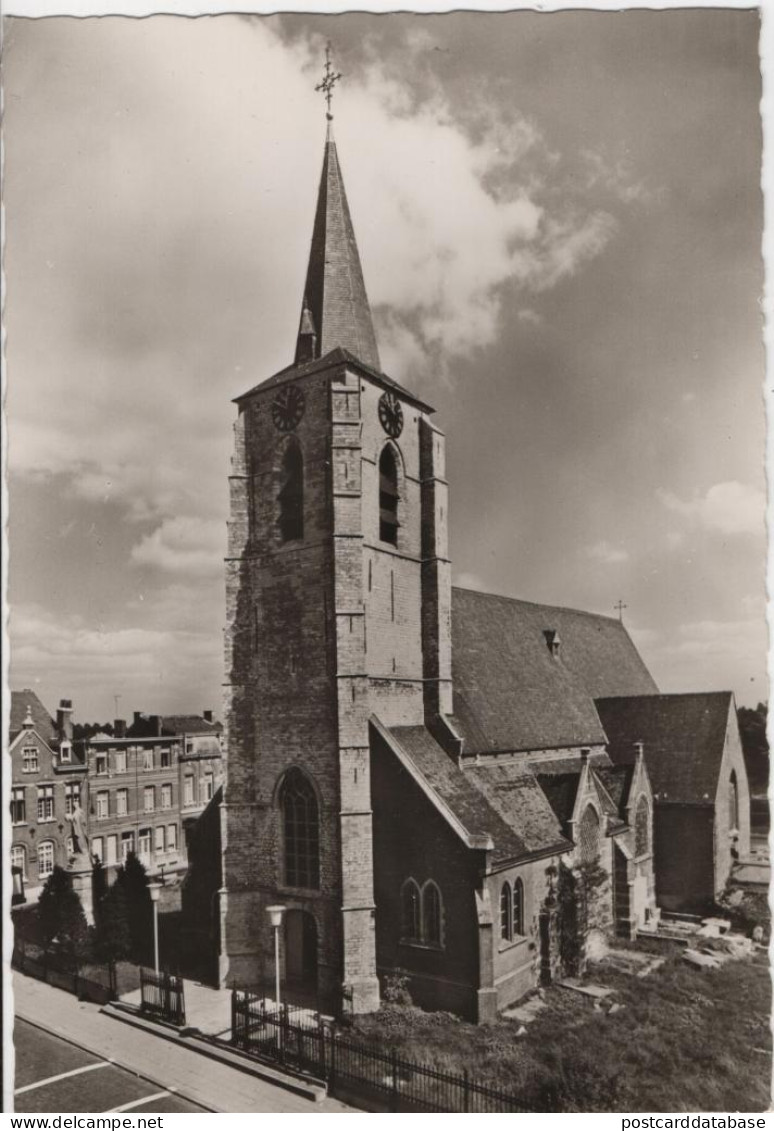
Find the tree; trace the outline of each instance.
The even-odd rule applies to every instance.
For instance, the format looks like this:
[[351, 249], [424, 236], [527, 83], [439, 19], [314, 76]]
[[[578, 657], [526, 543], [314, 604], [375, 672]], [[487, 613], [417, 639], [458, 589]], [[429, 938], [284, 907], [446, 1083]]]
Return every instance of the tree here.
[[95, 950], [100, 960], [110, 963], [131, 958], [133, 944], [127, 900], [124, 886], [116, 882], [106, 892], [98, 906], [95, 927]]
[[79, 898], [73, 890], [70, 875], [57, 865], [46, 881], [38, 903], [38, 917], [45, 948], [47, 953], [55, 942], [58, 950], [69, 962], [76, 963], [79, 958], [85, 957], [88, 947], [88, 924]]
[[120, 868], [113, 887], [119, 886], [124, 894], [131, 938], [132, 953], [136, 960], [142, 961], [149, 955], [152, 938], [152, 903], [148, 886], [148, 877], [144, 866], [134, 853], [130, 851], [124, 865]]
[[597, 857], [591, 860], [579, 862], [573, 869], [560, 864], [557, 888], [558, 910], [559, 948], [563, 968], [568, 973], [576, 976], [582, 974], [586, 964], [586, 950], [589, 935], [594, 925], [594, 912], [601, 892], [608, 880], [608, 876]]
[[755, 709], [740, 707], [737, 712], [743, 751], [748, 775], [751, 787], [755, 789], [765, 789], [768, 783], [769, 773], [769, 747], [766, 734], [767, 718], [767, 704], [759, 703]]

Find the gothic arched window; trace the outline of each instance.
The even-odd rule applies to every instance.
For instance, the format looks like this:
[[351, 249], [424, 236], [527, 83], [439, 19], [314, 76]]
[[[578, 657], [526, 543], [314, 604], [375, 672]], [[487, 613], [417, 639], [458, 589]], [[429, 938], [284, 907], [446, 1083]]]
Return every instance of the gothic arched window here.
[[442, 939], [442, 907], [440, 891], [435, 883], [431, 880], [424, 885], [421, 893], [422, 913], [422, 941], [427, 944], [440, 946]]
[[635, 814], [635, 855], [640, 856], [644, 855], [649, 851], [650, 837], [650, 812], [647, 800], [643, 795], [638, 802]]
[[521, 879], [517, 878], [514, 883], [513, 894], [512, 929], [513, 936], [520, 936], [524, 934], [524, 894], [523, 883]]
[[739, 826], [739, 813], [738, 798], [737, 777], [735, 771], [732, 770], [729, 785], [729, 822], [731, 830], [738, 830]]
[[582, 862], [589, 863], [597, 859], [599, 855], [599, 818], [593, 806], [589, 804], [583, 813], [580, 823], [579, 836], [580, 854]]
[[398, 502], [399, 498], [398, 485], [398, 472], [396, 458], [392, 448], [388, 443], [382, 450], [379, 462], [379, 532], [380, 540], [397, 546], [398, 536]]
[[284, 845], [284, 873], [285, 883], [292, 887], [319, 889], [319, 819], [316, 795], [310, 782], [299, 769], [291, 769], [285, 776], [280, 792], [280, 803], [283, 821]]
[[298, 443], [289, 443], [283, 457], [280, 473], [280, 488], [278, 496], [279, 508], [278, 523], [282, 541], [303, 539], [304, 481], [303, 457]]
[[512, 892], [510, 883], [506, 881], [502, 886], [500, 900], [501, 939], [510, 940], [512, 936]]
[[410, 878], [403, 885], [401, 893], [401, 913], [402, 917], [401, 934], [402, 938], [414, 941], [419, 941], [421, 937], [421, 900], [419, 887], [415, 881]]

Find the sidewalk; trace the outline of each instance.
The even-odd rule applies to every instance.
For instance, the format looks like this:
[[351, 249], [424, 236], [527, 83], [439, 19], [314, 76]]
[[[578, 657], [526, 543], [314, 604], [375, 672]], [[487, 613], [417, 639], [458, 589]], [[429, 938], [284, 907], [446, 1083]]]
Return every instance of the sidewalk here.
[[235, 1113], [297, 1112], [301, 1113], [352, 1112], [351, 1108], [329, 1097], [316, 1104], [300, 1096], [176, 1045], [174, 1038], [168, 1039], [149, 1034], [104, 1015], [97, 1005], [78, 1001], [74, 996], [14, 971], [13, 976], [14, 1010], [16, 1015], [99, 1056], [113, 1059], [118, 1065], [141, 1075], [164, 1088], [174, 1087], [183, 1096], [213, 1111]]

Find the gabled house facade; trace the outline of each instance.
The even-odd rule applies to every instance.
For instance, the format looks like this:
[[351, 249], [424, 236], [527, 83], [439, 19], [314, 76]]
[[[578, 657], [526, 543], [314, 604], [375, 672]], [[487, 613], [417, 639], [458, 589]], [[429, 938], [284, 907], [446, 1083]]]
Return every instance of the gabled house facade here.
[[62, 699], [54, 721], [34, 690], [11, 691], [9, 750], [11, 770], [11, 868], [18, 869], [16, 887], [29, 900], [36, 899], [55, 866], [66, 867], [72, 854], [71, 830], [67, 820], [81, 799], [87, 768], [74, 749], [72, 739], [72, 701]]

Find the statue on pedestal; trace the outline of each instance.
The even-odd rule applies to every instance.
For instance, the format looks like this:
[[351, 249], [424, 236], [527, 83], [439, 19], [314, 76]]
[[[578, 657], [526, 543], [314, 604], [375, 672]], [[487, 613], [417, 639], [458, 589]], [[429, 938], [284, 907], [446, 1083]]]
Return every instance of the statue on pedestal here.
[[69, 863], [72, 870], [82, 870], [86, 868], [91, 869], [92, 864], [89, 845], [86, 815], [81, 807], [80, 802], [76, 801], [72, 813], [67, 819], [70, 824], [73, 844], [73, 855], [70, 859]]

